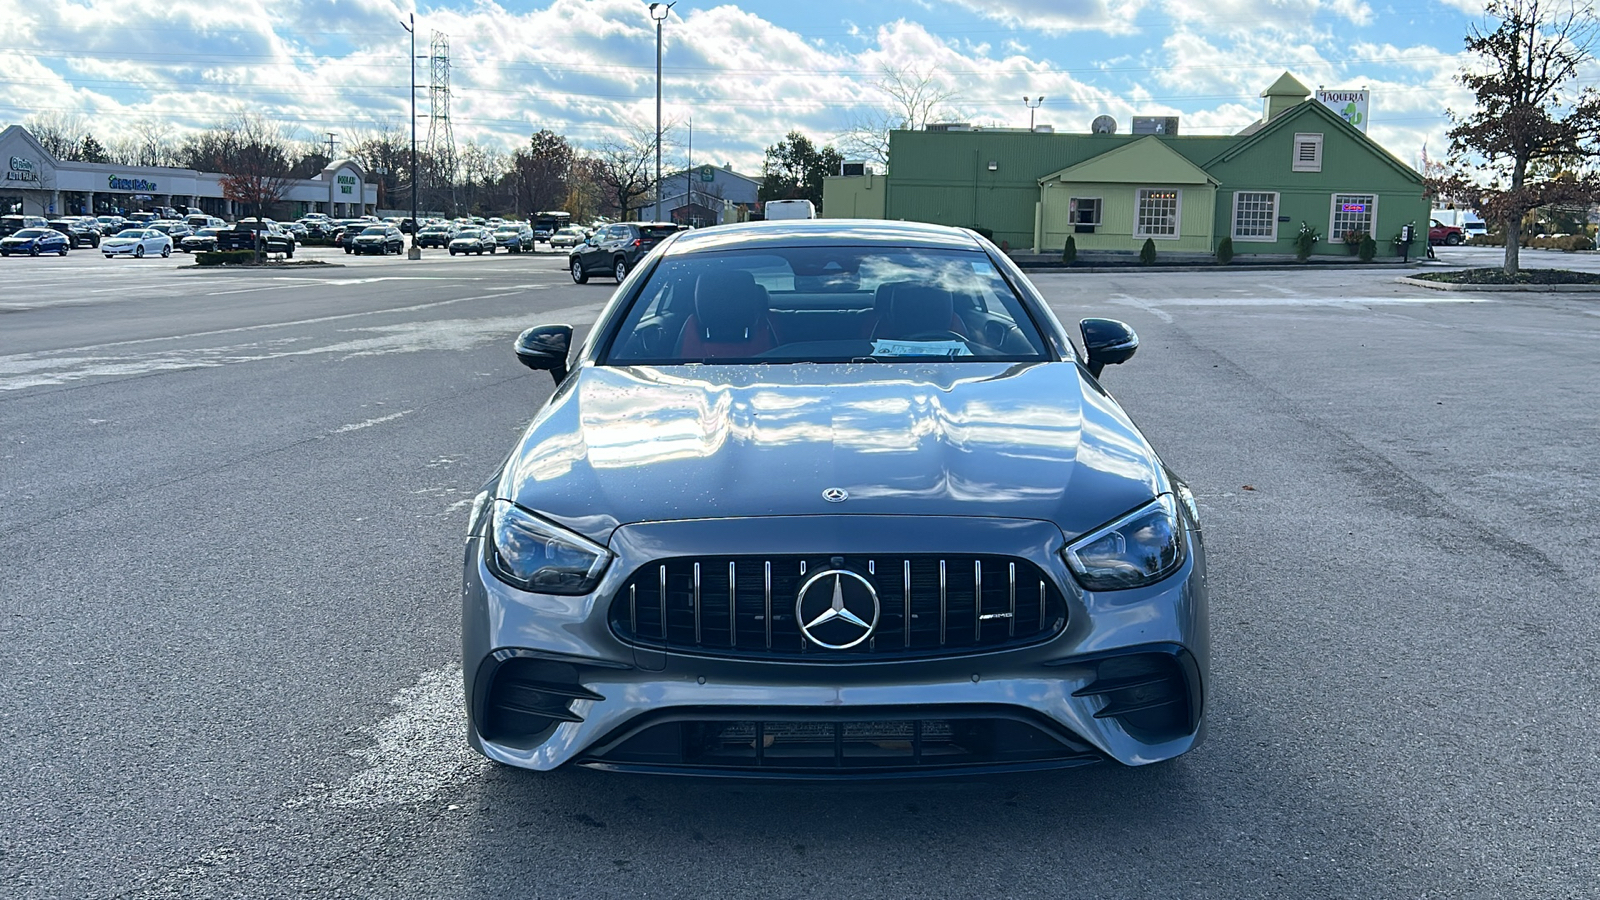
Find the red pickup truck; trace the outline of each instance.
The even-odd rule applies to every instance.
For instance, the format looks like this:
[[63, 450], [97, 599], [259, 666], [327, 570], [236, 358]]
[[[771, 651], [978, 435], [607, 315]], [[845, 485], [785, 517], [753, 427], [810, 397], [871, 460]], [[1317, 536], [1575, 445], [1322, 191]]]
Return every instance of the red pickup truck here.
[[1433, 245], [1443, 244], [1450, 246], [1456, 246], [1464, 243], [1464, 234], [1462, 228], [1455, 226], [1446, 225], [1435, 219], [1430, 220], [1429, 243]]

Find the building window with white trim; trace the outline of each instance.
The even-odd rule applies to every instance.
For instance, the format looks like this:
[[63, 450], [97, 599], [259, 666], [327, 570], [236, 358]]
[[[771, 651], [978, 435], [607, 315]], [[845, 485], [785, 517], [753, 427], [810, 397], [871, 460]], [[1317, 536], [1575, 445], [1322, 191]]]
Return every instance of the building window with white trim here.
[[1319, 133], [1296, 133], [1294, 137], [1292, 167], [1292, 171], [1301, 172], [1320, 172], [1322, 168], [1322, 152], [1324, 135]]
[[1138, 189], [1137, 197], [1135, 236], [1162, 239], [1175, 239], [1179, 237], [1180, 192], [1176, 189]]
[[1271, 242], [1277, 240], [1277, 212], [1278, 194], [1274, 192], [1235, 192], [1234, 197], [1232, 238], [1237, 241]]
[[1371, 194], [1334, 194], [1332, 198], [1332, 206], [1328, 236], [1329, 241], [1350, 241], [1350, 236], [1363, 235], [1370, 235], [1374, 234], [1377, 197]]
[[1069, 217], [1075, 233], [1094, 233], [1097, 226], [1101, 224], [1101, 198], [1075, 198], [1069, 199]]

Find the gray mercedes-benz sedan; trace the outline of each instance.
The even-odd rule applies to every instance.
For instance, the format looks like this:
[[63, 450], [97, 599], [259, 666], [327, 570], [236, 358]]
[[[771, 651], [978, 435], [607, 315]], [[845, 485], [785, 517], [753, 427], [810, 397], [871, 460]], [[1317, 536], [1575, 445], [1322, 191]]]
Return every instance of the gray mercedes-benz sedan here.
[[473, 506], [464, 567], [463, 669], [470, 744], [494, 761], [542, 771], [572, 763], [610, 770], [761, 777], [868, 778], [1041, 769], [1108, 759], [1133, 766], [1170, 759], [1196, 746], [1204, 732], [1209, 645], [1204, 555], [1194, 499], [1098, 381], [1103, 366], [1128, 360], [1139, 341], [1124, 323], [1085, 318], [1077, 347], [1031, 283], [997, 247], [968, 229], [873, 221], [805, 220], [716, 227], [671, 235], [621, 283], [575, 356], [568, 325], [530, 327], [515, 345], [522, 363], [553, 374], [558, 387]]

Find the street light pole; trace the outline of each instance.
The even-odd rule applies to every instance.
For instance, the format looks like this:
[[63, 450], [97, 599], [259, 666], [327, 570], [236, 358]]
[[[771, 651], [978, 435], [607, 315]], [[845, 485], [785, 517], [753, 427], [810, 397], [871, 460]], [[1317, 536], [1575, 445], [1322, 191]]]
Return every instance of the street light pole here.
[[1025, 96], [1024, 101], [1030, 110], [1030, 124], [1029, 128], [1030, 132], [1034, 129], [1034, 111], [1044, 102], [1045, 98], [1043, 95], [1036, 98], [1030, 98]]
[[655, 189], [656, 198], [655, 211], [655, 221], [661, 221], [662, 198], [661, 193], [662, 171], [662, 33], [663, 23], [677, 0], [669, 3], [653, 2], [649, 4], [649, 14], [656, 24], [656, 122], [655, 145], [656, 166]]
[[411, 41], [411, 79], [410, 83], [411, 105], [411, 174], [412, 186], [411, 221], [412, 227], [411, 244], [407, 255], [409, 259], [416, 260], [421, 258], [420, 248], [417, 244], [418, 182], [416, 95], [416, 43], [413, 13], [408, 15], [409, 22], [401, 22], [402, 26], [410, 33]]

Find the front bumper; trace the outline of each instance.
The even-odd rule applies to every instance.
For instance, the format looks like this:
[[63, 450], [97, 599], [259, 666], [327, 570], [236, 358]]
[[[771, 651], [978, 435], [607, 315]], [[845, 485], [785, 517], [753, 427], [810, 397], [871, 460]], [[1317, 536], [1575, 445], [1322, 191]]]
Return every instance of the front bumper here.
[[[1065, 539], [1053, 524], [1033, 521], [945, 517], [814, 516], [640, 524], [618, 528], [609, 547], [616, 556], [596, 593], [579, 598], [524, 593], [497, 580], [482, 563], [481, 539], [469, 539], [464, 560], [463, 656], [470, 743], [491, 760], [544, 771], [569, 763], [609, 769], [765, 777], [883, 777], [1042, 768], [1106, 759], [1137, 766], [1179, 756], [1203, 740], [1209, 639], [1203, 549], [1196, 531], [1181, 571], [1149, 588], [1096, 594], [1079, 589], [1058, 558]], [[1067, 601], [1066, 625], [1058, 634], [1034, 645], [948, 657], [888, 660], [733, 659], [643, 648], [622, 642], [608, 623], [610, 600], [636, 568], [674, 556], [792, 554], [961, 553], [1007, 555], [1037, 564]], [[1140, 672], [1166, 672], [1163, 690], [1182, 692], [1163, 720], [1118, 712], [1138, 705]], [[523, 708], [547, 726], [520, 732], [502, 727], [503, 693], [509, 689]], [[934, 754], [936, 747], [993, 745], [990, 753]]]

